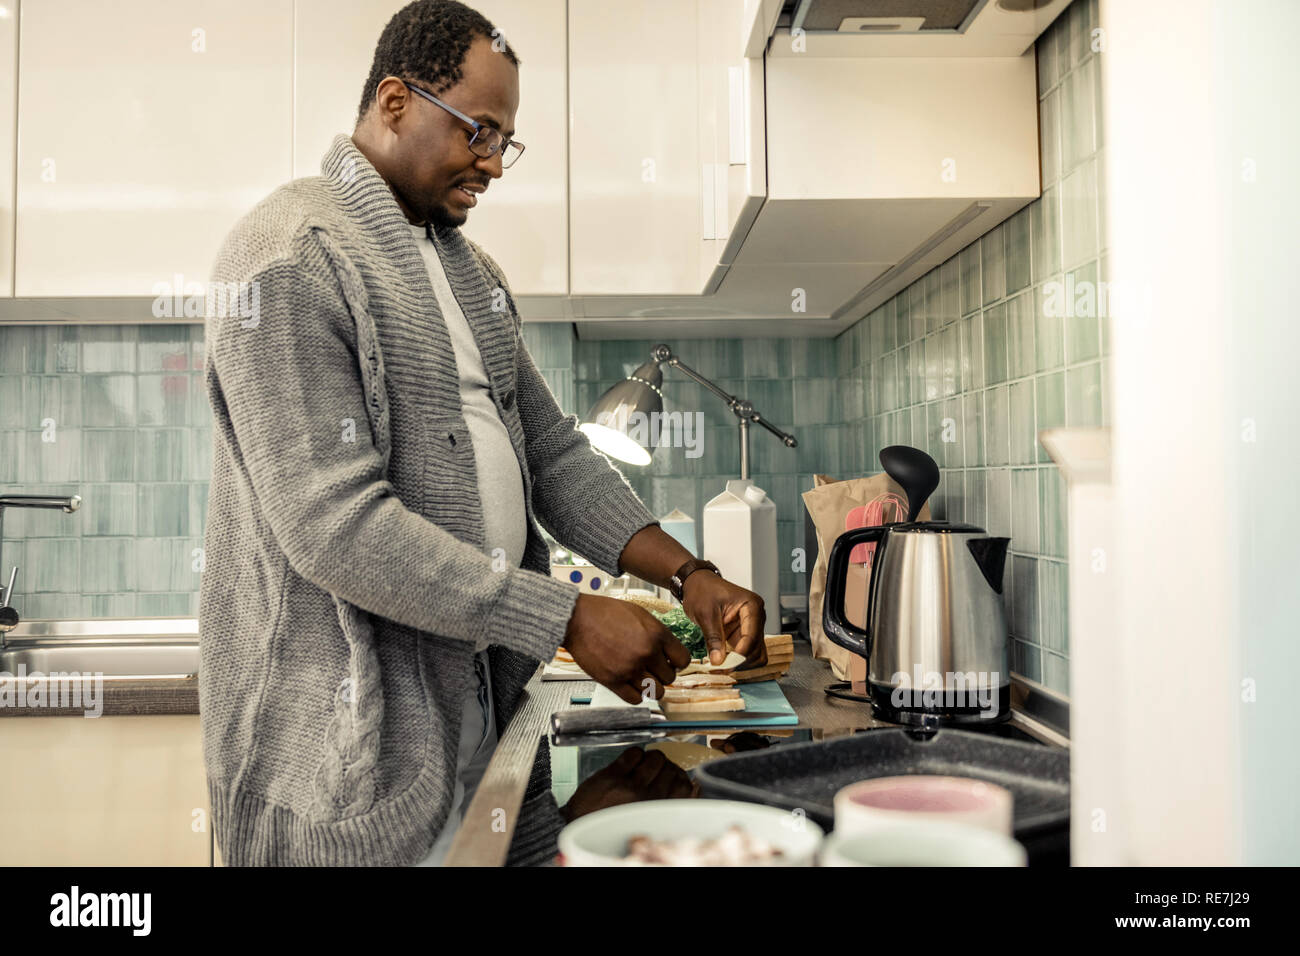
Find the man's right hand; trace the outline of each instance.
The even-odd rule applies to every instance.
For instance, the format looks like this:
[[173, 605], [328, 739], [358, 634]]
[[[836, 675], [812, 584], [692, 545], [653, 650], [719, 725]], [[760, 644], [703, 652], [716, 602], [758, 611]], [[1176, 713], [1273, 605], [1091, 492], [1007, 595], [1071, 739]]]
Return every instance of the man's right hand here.
[[623, 700], [635, 705], [647, 696], [662, 697], [664, 685], [674, 682], [678, 670], [687, 667], [691, 661], [690, 653], [657, 618], [635, 604], [613, 598], [584, 594], [579, 596], [567, 628], [564, 645], [576, 662], [592, 679], [609, 688]]

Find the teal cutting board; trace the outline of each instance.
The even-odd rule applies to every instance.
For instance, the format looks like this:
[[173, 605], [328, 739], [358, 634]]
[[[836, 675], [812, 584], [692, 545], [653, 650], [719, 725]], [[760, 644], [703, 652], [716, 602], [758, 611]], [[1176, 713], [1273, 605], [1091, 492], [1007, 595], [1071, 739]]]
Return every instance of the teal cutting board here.
[[[798, 717], [776, 680], [771, 680], [739, 685], [740, 693], [746, 704], [746, 712], [776, 712], [783, 716], [753, 720], [732, 721], [722, 720], [700, 721], [692, 720], [674, 720], [672, 726], [687, 729], [697, 729], [715, 727], [735, 728], [739, 726], [761, 727], [793, 726], [798, 724]], [[625, 707], [638, 706], [657, 711], [661, 709], [656, 701], [644, 701], [636, 705], [629, 704], [617, 697], [611, 690], [597, 684], [591, 698], [591, 707]]]

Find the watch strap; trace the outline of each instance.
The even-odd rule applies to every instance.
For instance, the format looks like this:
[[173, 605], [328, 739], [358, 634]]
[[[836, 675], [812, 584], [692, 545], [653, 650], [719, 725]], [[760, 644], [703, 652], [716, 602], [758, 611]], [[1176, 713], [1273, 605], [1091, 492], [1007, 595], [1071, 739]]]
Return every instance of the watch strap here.
[[670, 578], [669, 587], [674, 596], [679, 602], [683, 600], [684, 587], [686, 579], [694, 572], [702, 569], [707, 570], [720, 574], [718, 568], [711, 562], [702, 559], [692, 558], [679, 567]]

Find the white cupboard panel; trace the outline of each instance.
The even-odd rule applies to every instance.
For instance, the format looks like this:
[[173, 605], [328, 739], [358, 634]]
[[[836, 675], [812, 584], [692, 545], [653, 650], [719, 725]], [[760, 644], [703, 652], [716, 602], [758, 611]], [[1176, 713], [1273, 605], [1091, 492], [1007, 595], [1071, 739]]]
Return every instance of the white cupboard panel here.
[[698, 294], [703, 287], [701, 258], [703, 166], [713, 156], [701, 154], [695, 0], [628, 0], [614, 8], [604, 0], [570, 0], [571, 279], [573, 295], [634, 294]]
[[13, 180], [15, 117], [17, 70], [17, 0], [0, 0], [0, 297], [8, 297], [13, 295], [13, 245], [14, 203]]
[[23, 771], [0, 774], [0, 813], [10, 823], [0, 844], [0, 866], [210, 866], [212, 861], [211, 818], [198, 715], [102, 716], [90, 720], [79, 716], [9, 717], [0, 720], [0, 735], [7, 763]]
[[1040, 193], [1035, 59], [1033, 50], [1021, 57], [948, 59], [767, 57], [766, 71], [768, 187], [771, 199], [863, 199], [1036, 197]]
[[158, 294], [160, 283], [205, 281], [222, 239], [241, 215], [291, 175], [291, 0], [43, 0], [21, 4], [18, 115], [16, 293], [21, 296], [102, 296]]

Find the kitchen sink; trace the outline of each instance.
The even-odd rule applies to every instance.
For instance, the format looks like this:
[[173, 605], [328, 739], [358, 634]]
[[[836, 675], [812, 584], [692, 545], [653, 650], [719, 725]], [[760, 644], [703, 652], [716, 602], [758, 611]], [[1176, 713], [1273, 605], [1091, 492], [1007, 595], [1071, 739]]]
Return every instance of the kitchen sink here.
[[86, 644], [69, 642], [65, 645], [10, 648], [0, 652], [0, 672], [9, 675], [18, 675], [20, 666], [29, 675], [36, 671], [46, 675], [60, 673], [101, 674], [106, 678], [183, 676], [198, 673], [199, 649], [197, 643], [106, 643]]
[[38, 672], [44, 675], [66, 673], [101, 674], [108, 679], [178, 677], [196, 674], [199, 666], [197, 623], [194, 618], [148, 618], [144, 619], [100, 619], [92, 621], [25, 621], [7, 635], [4, 649], [0, 651], [0, 677], [16, 676], [20, 669], [27, 674]]

